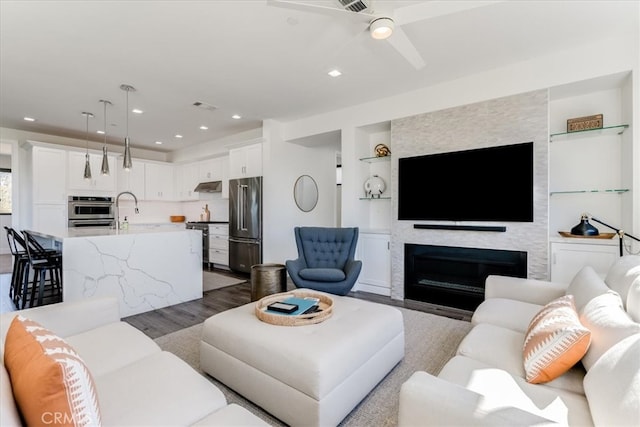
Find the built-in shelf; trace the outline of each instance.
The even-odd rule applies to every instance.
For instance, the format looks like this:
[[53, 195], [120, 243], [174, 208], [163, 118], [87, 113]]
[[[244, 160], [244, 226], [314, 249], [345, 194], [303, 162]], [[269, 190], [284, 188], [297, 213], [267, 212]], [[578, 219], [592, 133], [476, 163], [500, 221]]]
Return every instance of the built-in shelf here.
[[389, 155], [387, 156], [379, 156], [360, 158], [359, 160], [363, 162], [370, 163], [380, 162], [385, 161], [390, 161], [391, 156]]
[[621, 194], [629, 191], [629, 189], [602, 189], [600, 190], [579, 190], [557, 191], [552, 191], [549, 193], [550, 195], [559, 194], [570, 194], [591, 193], [589, 194], [598, 193], [606, 193]]
[[360, 200], [389, 200], [392, 198], [389, 196], [383, 196], [379, 197], [374, 197], [376, 198], [368, 197], [362, 197], [358, 199]]
[[622, 134], [629, 126], [628, 124], [621, 124], [623, 125], [610, 126], [601, 128], [570, 132], [555, 133], [550, 135], [550, 142], [554, 142], [572, 139], [572, 138], [597, 136], [608, 135]]

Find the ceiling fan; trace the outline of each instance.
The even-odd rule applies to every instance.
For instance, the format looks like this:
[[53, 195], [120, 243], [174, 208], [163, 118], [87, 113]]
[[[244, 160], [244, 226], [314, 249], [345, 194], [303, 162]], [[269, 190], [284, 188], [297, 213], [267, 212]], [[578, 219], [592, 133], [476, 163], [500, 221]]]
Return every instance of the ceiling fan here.
[[350, 17], [359, 25], [363, 25], [373, 39], [385, 40], [405, 58], [414, 68], [419, 69], [425, 67], [426, 63], [414, 45], [403, 30], [402, 26], [411, 23], [425, 20], [503, 1], [432, 1], [416, 2], [407, 6], [392, 8], [387, 12], [382, 11], [385, 5], [392, 6], [395, 1], [363, 0], [335, 0], [320, 2], [309, 2], [286, 0], [267, 0], [267, 4], [273, 6], [304, 11], [321, 13], [332, 16]]

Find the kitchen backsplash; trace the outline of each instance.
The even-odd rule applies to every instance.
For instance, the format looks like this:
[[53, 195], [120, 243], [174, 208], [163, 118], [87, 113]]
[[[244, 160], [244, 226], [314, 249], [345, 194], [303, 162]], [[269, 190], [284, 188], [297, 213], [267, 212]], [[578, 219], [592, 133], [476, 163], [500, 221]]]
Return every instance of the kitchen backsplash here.
[[126, 215], [129, 223], [136, 224], [169, 223], [171, 215], [182, 215], [186, 216], [186, 221], [198, 221], [206, 203], [211, 213], [211, 221], [228, 221], [229, 214], [228, 209], [228, 199], [216, 198], [210, 200], [203, 200], [184, 202], [141, 201], [138, 203], [139, 213], [134, 213], [134, 201], [121, 199], [119, 203], [120, 217], [121, 222]]

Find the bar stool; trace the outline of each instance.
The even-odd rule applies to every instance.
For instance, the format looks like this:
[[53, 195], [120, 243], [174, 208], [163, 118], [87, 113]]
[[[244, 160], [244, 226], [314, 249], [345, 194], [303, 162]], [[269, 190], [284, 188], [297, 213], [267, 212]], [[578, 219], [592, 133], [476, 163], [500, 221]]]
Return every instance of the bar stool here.
[[[62, 292], [62, 257], [60, 252], [55, 250], [45, 249], [29, 231], [22, 231], [26, 245], [26, 250], [28, 255], [30, 268], [33, 269], [33, 281], [31, 286], [30, 307], [43, 305], [44, 295], [45, 289], [48, 288], [52, 290], [51, 296], [61, 296]], [[22, 290], [26, 293], [26, 280]], [[49, 277], [47, 287], [47, 272]], [[35, 298], [37, 290], [37, 301]]]
[[22, 308], [24, 308], [24, 302], [23, 295], [21, 291], [21, 286], [23, 282], [23, 277], [28, 276], [29, 260], [24, 241], [20, 235], [12, 228], [4, 226], [7, 236], [10, 251], [13, 257], [13, 267], [9, 295], [17, 309], [19, 306], [22, 299]]

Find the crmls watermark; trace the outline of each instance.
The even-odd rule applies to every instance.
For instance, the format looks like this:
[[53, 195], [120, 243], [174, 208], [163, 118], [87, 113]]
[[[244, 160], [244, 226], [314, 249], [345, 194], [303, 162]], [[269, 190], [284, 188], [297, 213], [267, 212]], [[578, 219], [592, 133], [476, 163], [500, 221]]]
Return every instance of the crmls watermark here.
[[48, 425], [64, 425], [75, 424], [74, 419], [73, 421], [73, 416], [68, 413], [64, 412], [44, 412], [41, 416], [41, 420], [43, 424]]

